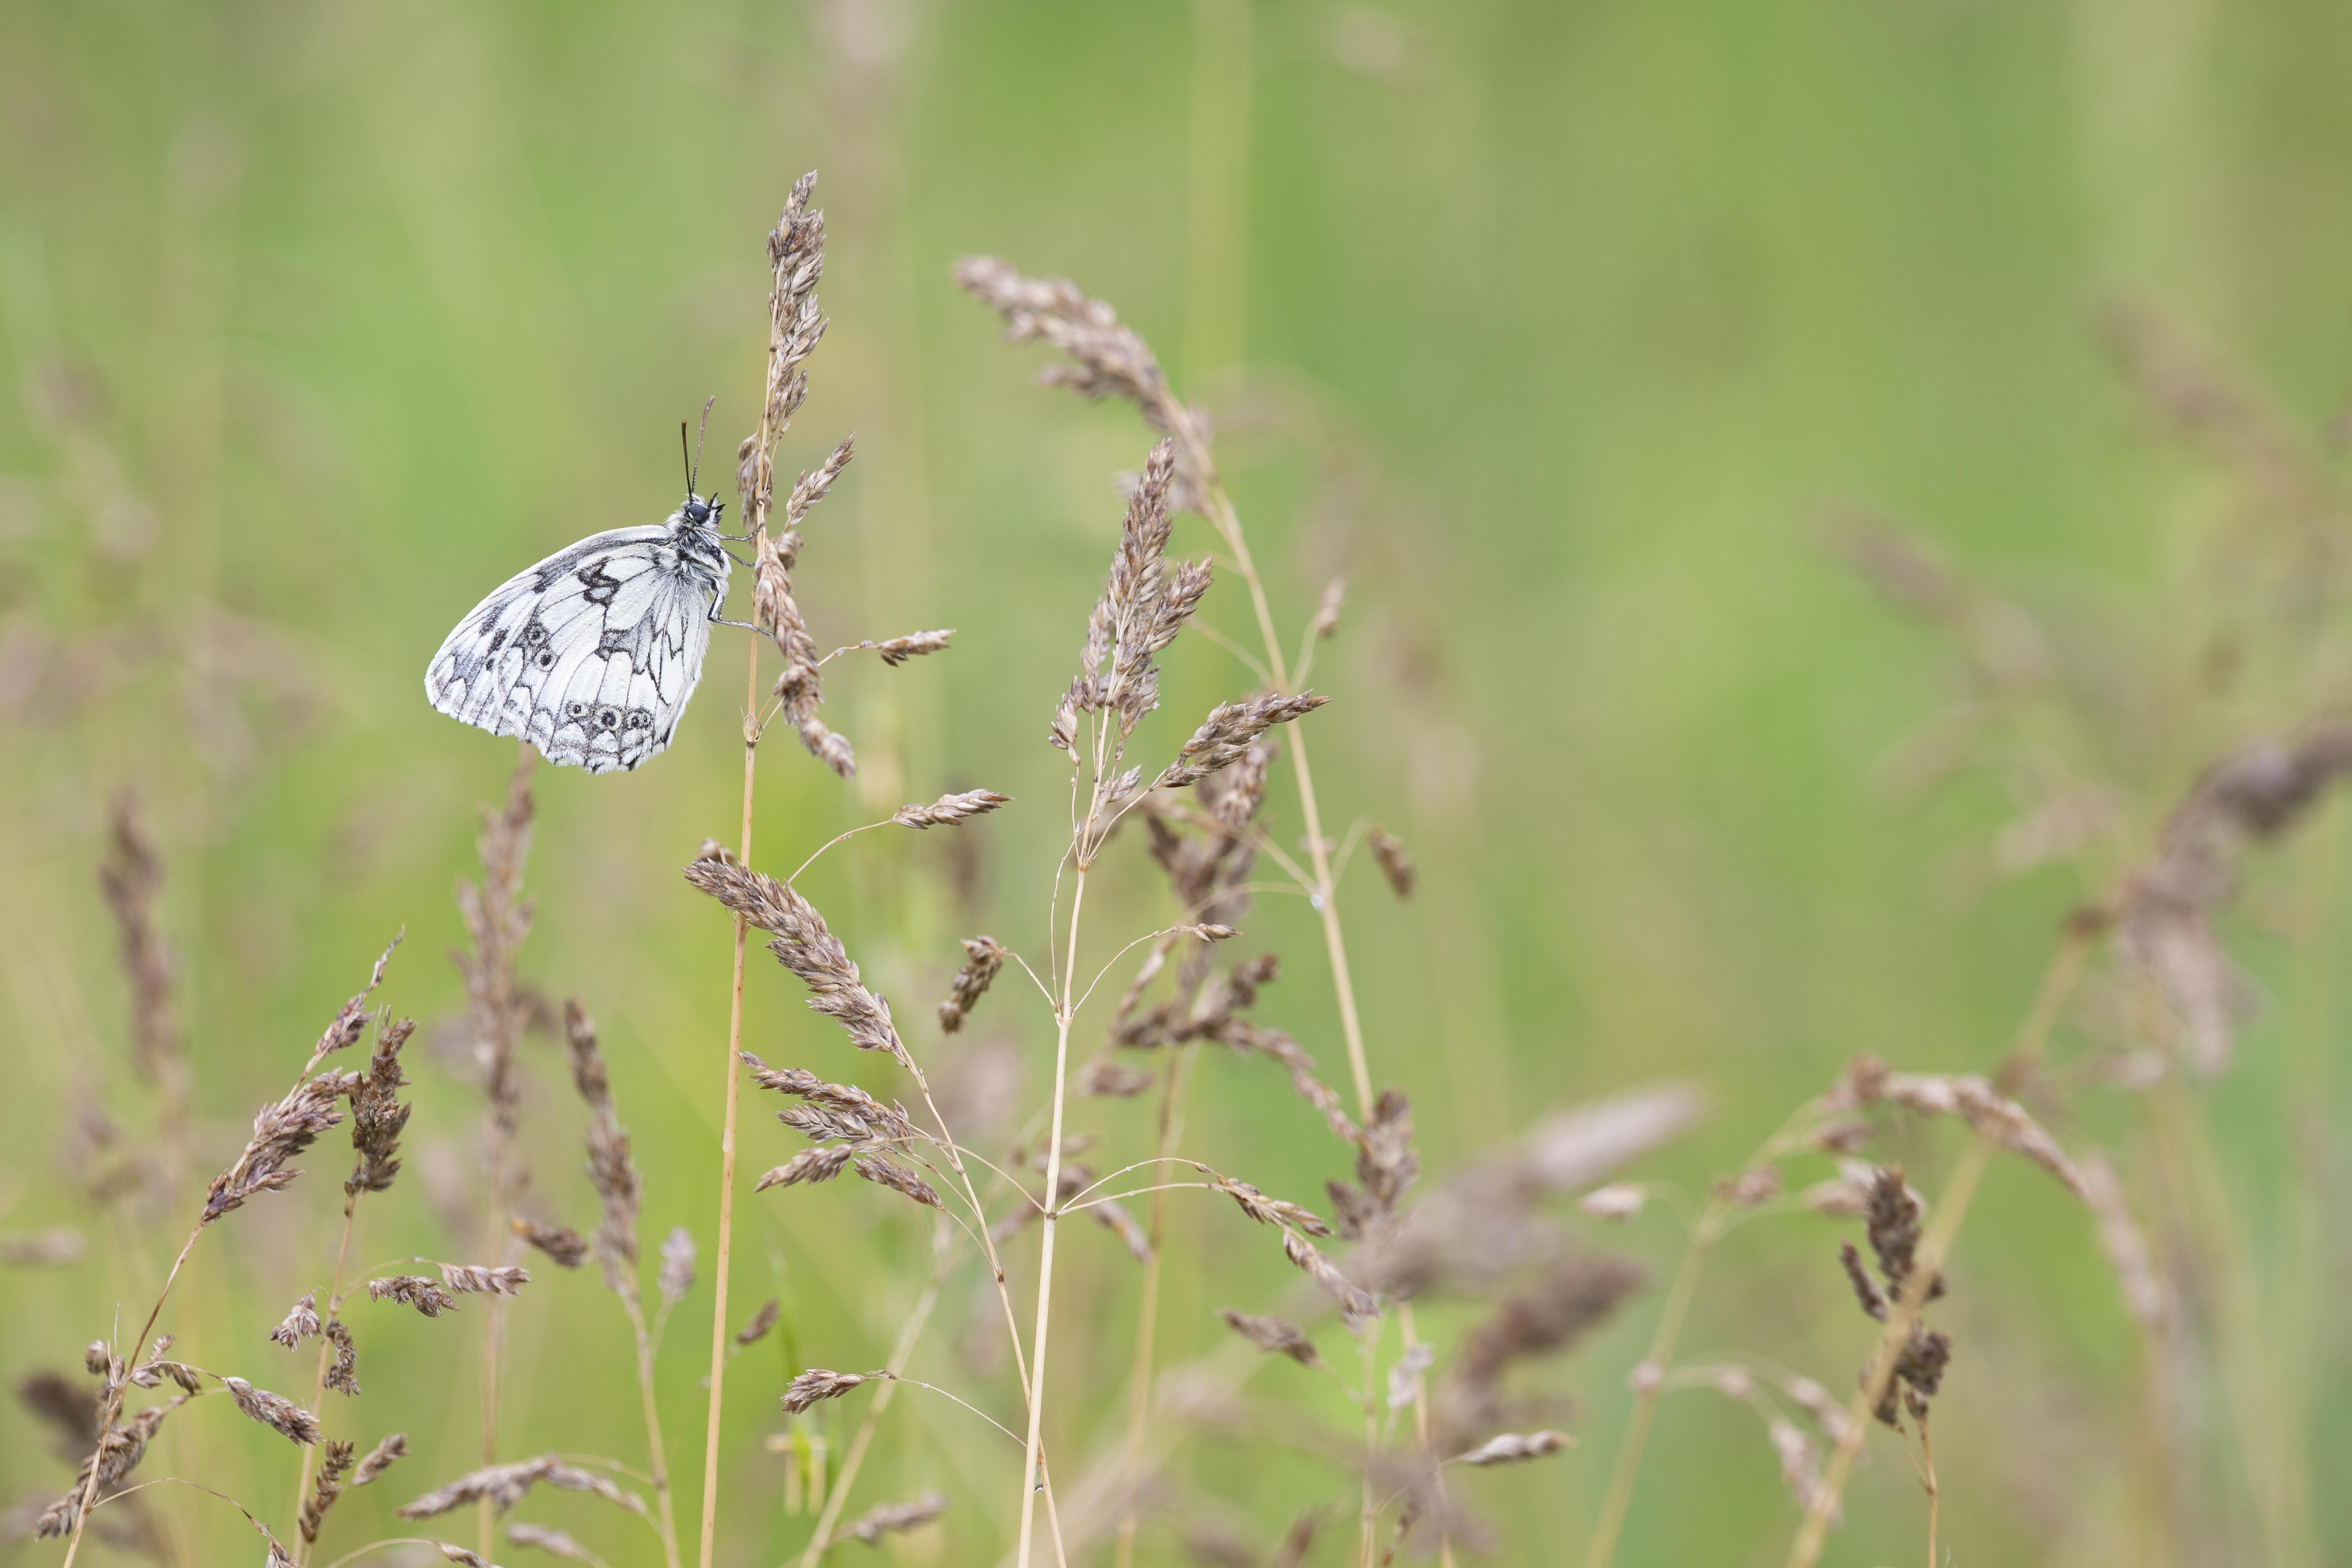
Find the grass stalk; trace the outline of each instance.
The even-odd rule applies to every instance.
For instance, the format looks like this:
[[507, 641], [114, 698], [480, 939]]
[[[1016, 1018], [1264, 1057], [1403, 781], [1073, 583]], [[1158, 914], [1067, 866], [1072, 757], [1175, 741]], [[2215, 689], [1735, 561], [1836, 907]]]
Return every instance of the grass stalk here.
[[[715, 1547], [724, 1379], [731, 1328], [728, 1317], [739, 1092], [748, 918], [739, 912], [734, 920], [729, 1034], [724, 1061], [725, 1079], [721, 1136], [717, 1255], [714, 1268], [711, 1347], [698, 1562], [699, 1568], [710, 1568]], [[749, 865], [751, 850], [760, 694], [758, 643], [753, 640], [747, 654], [747, 691], [743, 725], [743, 763], [739, 857]]]
[[[1122, 1505], [1115, 1552], [1115, 1568], [1131, 1568], [1139, 1520], [1134, 1493], [1139, 1485], [1143, 1442], [1150, 1411], [1169, 1188], [1162, 1186], [1152, 1194], [1146, 1233], [1151, 1248], [1144, 1271], [1137, 1328], [1135, 1358], [1130, 1376], [1129, 1424], [1125, 1443], [1125, 1481], [1129, 1493]], [[1172, 1054], [1163, 1084], [1159, 1119], [1157, 1156], [1163, 1161], [1172, 1158], [1183, 1126], [1183, 1100], [1193, 1047], [1189, 1042]]]
[[1039, 1223], [1042, 1228], [1037, 1304], [1030, 1352], [1027, 1426], [1021, 1485], [1021, 1519], [1015, 1561], [1017, 1568], [1028, 1568], [1033, 1540], [1035, 1503], [1039, 1484], [1041, 1433], [1053, 1279], [1055, 1264], [1066, 1092], [1068, 1044], [1075, 1006], [1076, 954], [1088, 868], [1083, 854], [1087, 843], [1083, 829], [1077, 842], [1082, 856], [1075, 868], [1066, 951], [1056, 1012], [1056, 1049], [1045, 1184], [1046, 1209]]
[[641, 1410], [646, 1430], [651, 1485], [656, 1496], [667, 1568], [680, 1568], [679, 1544], [677, 1531], [673, 1492], [656, 1403], [653, 1362], [653, 1346], [640, 1302], [633, 1294], [622, 1297], [633, 1333]]

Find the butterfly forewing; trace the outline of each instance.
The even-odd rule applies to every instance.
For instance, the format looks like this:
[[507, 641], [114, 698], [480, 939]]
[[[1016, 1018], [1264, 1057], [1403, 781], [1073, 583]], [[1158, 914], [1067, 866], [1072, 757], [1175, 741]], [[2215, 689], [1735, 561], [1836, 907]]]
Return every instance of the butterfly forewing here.
[[681, 551], [680, 521], [665, 525], [615, 531], [586, 539], [519, 574], [488, 595], [446, 638], [428, 668], [425, 690], [436, 710], [497, 734], [522, 736], [558, 765], [579, 765], [593, 773], [634, 768], [666, 747], [699, 677], [715, 606], [724, 595], [727, 562], [713, 547]]

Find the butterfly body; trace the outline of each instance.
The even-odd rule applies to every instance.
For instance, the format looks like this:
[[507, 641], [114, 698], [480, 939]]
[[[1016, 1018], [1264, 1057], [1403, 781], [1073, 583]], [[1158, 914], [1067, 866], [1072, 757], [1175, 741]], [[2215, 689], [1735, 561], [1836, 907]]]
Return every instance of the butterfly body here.
[[693, 495], [663, 524], [611, 531], [581, 541], [513, 577], [489, 595], [451, 631], [427, 668], [425, 693], [436, 710], [488, 731], [526, 739], [551, 762], [596, 773], [633, 769], [666, 748], [698, 679], [714, 618], [725, 597], [731, 563], [718, 534], [719, 503]]

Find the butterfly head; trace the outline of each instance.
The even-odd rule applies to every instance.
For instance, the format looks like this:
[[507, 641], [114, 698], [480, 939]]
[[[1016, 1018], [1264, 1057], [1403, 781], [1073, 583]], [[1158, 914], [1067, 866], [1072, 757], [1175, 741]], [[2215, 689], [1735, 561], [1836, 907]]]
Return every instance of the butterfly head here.
[[725, 503], [713, 495], [707, 497], [698, 495], [690, 490], [677, 515], [677, 521], [688, 528], [717, 530]]

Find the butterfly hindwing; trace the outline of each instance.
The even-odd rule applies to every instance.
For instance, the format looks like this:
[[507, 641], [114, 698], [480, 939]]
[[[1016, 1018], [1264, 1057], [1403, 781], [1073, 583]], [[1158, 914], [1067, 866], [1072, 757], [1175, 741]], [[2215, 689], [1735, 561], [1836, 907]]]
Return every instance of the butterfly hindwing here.
[[522, 736], [558, 765], [577, 765], [594, 773], [634, 768], [666, 747], [697, 681], [709, 638], [710, 616], [725, 587], [724, 556], [716, 568], [681, 552], [672, 525], [621, 530], [593, 536], [520, 574], [488, 595], [447, 637], [427, 669], [426, 694], [437, 710], [497, 734]]

